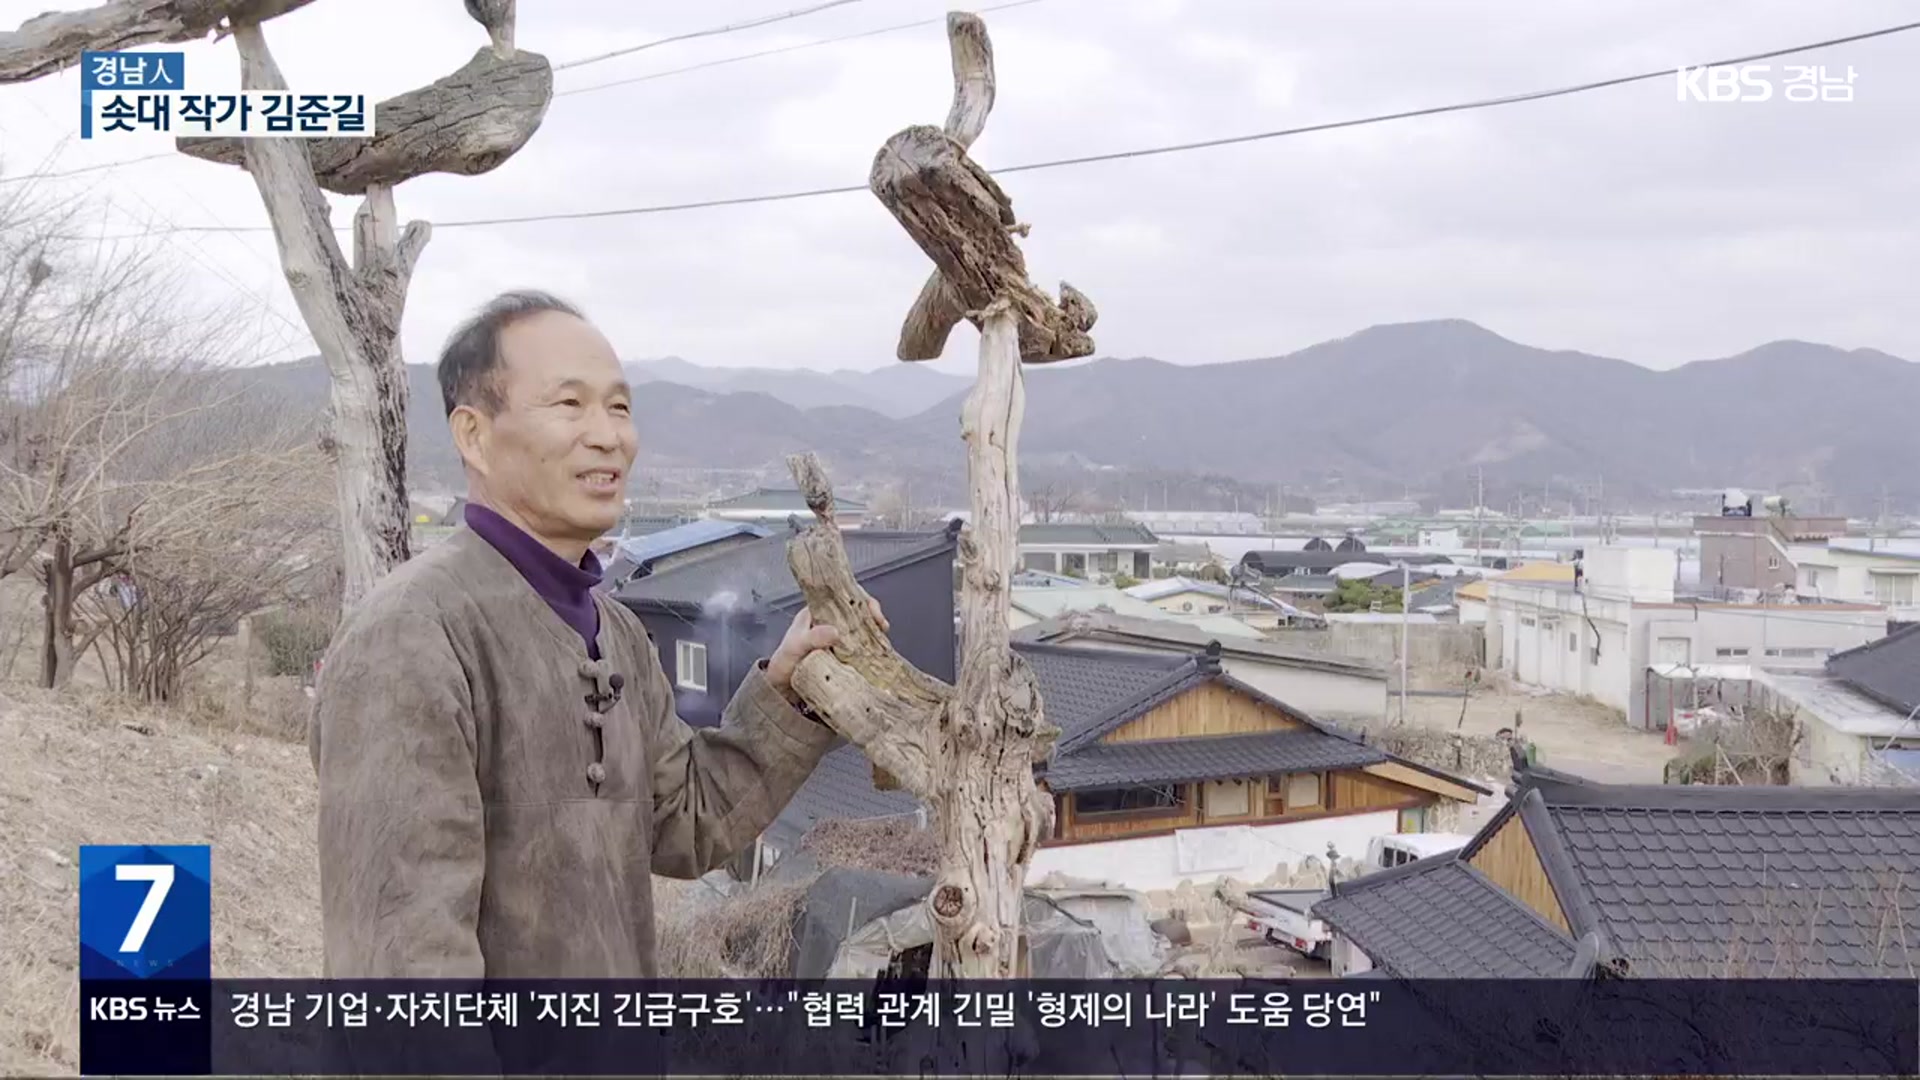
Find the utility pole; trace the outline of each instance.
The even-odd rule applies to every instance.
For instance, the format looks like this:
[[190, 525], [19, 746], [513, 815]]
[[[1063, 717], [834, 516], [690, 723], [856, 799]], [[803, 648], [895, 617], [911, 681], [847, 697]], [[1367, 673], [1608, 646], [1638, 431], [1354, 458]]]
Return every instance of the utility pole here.
[[1410, 593], [1410, 566], [1403, 560], [1402, 613], [1400, 660], [1400, 723], [1405, 724], [1408, 719], [1408, 656]]
[[1484, 559], [1482, 553], [1482, 528], [1484, 497], [1484, 467], [1476, 467], [1476, 497], [1474, 531], [1475, 562], [1484, 565]]

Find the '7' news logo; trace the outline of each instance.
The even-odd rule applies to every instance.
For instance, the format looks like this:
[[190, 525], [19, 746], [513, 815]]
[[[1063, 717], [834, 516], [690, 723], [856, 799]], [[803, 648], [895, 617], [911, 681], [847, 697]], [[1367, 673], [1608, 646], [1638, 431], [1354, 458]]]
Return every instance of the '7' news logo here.
[[[1776, 97], [1770, 66], [1765, 63], [1682, 68], [1676, 70], [1676, 96], [1680, 102], [1764, 102]], [[1791, 101], [1852, 101], [1855, 72], [1849, 65], [1844, 76], [1830, 75], [1825, 67], [1788, 67], [1784, 97]]]

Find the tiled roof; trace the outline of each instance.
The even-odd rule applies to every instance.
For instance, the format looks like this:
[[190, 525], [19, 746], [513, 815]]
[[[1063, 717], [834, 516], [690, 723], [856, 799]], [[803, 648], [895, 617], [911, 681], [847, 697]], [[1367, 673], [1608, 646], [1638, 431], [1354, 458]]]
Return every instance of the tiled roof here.
[[1139, 618], [1103, 612], [1079, 612], [1044, 620], [1012, 632], [1015, 642], [1048, 642], [1066, 645], [1084, 639], [1188, 649], [1197, 652], [1205, 649], [1211, 640], [1218, 640], [1226, 656], [1282, 665], [1381, 679], [1388, 677], [1384, 668], [1366, 661], [1290, 647], [1263, 637], [1257, 639], [1221, 638], [1188, 621], [1160, 618]]
[[1227, 777], [1353, 768], [1387, 761], [1389, 756], [1375, 748], [1315, 730], [1299, 730], [1240, 735], [1096, 744], [1059, 757], [1049, 768], [1045, 777], [1051, 790], [1064, 791], [1163, 783], [1178, 784]]
[[1389, 564], [1390, 560], [1386, 556], [1371, 552], [1347, 550], [1341, 551], [1306, 550], [1297, 551], [1255, 550], [1246, 553], [1241, 559], [1242, 563], [1263, 574], [1290, 573], [1297, 570], [1325, 573], [1338, 566], [1355, 563]]
[[1157, 536], [1145, 526], [1133, 523], [1113, 524], [1032, 523], [1019, 526], [1018, 543], [1023, 546], [1134, 547], [1154, 548], [1160, 543]]
[[1518, 808], [1576, 934], [1597, 928], [1639, 976], [1911, 977], [1920, 943], [1920, 790], [1686, 785], [1636, 787], [1529, 778]]
[[1828, 673], [1875, 701], [1903, 713], [1911, 713], [1920, 708], [1920, 627], [1906, 627], [1888, 636], [1829, 657], [1826, 665]]
[[[730, 603], [743, 608], [764, 604], [779, 604], [798, 595], [798, 587], [787, 564], [786, 546], [791, 534], [784, 529], [766, 537], [629, 583], [618, 590], [615, 596], [628, 605], [694, 607], [715, 603]], [[891, 532], [860, 529], [841, 533], [852, 571], [858, 577], [878, 568], [917, 556], [951, 552], [955, 540], [946, 532]]]
[[[1460, 851], [1339, 884], [1313, 911], [1399, 978], [1556, 976], [1589, 959], [1637, 977], [1911, 978], [1920, 946], [1920, 818], [1920, 791], [1898, 788], [1727, 786], [1624, 786], [1593, 783], [1541, 768], [1518, 773], [1511, 802]], [[1493, 835], [1516, 819], [1529, 837], [1572, 934], [1545, 922], [1468, 863]]]
[[1021, 643], [1014, 647], [1032, 669], [1042, 693], [1045, 718], [1061, 730], [1059, 744], [1062, 750], [1123, 710], [1131, 711], [1185, 683], [1198, 669], [1194, 657], [1148, 654]]
[[[1021, 642], [1014, 645], [1038, 680], [1047, 720], [1062, 730], [1046, 775], [1057, 790], [1118, 783], [1181, 782], [1276, 772], [1349, 768], [1396, 759], [1331, 725], [1300, 715], [1314, 730], [1141, 742], [1111, 746], [1097, 742], [1106, 733], [1174, 696], [1210, 681], [1269, 702], [1270, 698], [1225, 674], [1207, 657], [1068, 647]], [[778, 822], [778, 835], [800, 835], [820, 816], [871, 817], [910, 811], [917, 803], [903, 793], [874, 791], [869, 766], [857, 749], [845, 746], [830, 753]]]
[[1401, 979], [1559, 977], [1568, 975], [1576, 952], [1575, 942], [1450, 853], [1335, 884], [1332, 895], [1316, 904], [1312, 912], [1360, 946], [1378, 967]]

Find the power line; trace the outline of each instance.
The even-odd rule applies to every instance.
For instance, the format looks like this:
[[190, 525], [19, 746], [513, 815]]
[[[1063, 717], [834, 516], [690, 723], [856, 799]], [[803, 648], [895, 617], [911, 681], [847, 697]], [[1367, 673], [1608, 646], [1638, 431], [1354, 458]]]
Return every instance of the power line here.
[[0, 185], [37, 180], [58, 179], [71, 177], [99, 171], [103, 171], [155, 160], [179, 157], [175, 151], [166, 151], [113, 162], [103, 163], [55, 172], [40, 172], [0, 177]]
[[[1674, 76], [1674, 68], [1663, 69], [1550, 89], [1323, 123], [1196, 141], [1042, 161], [988, 170], [994, 176], [1162, 155], [1226, 146], [1548, 99]], [[781, 202], [868, 191], [866, 183], [774, 193], [633, 207], [434, 222], [435, 229], [461, 228], [651, 215], [701, 209]], [[1919, 21], [1858, 34], [1695, 65], [1688, 67], [1723, 67], [1797, 54], [1919, 29]], [[227, 232], [268, 232], [271, 226], [181, 226], [180, 231]]]
[[[766, 50], [717, 59], [672, 69], [555, 92], [555, 97], [570, 96], [661, 79], [700, 70], [821, 47], [905, 30], [945, 24], [945, 15]], [[1045, 0], [1017, 0], [976, 9], [975, 14], [984, 14], [1041, 3]]]
[[679, 34], [598, 55], [556, 65], [552, 68], [555, 72], [584, 66], [628, 55], [672, 43], [745, 30], [802, 17], [830, 9], [860, 2], [863, 0], [829, 0], [813, 6], [737, 23]]

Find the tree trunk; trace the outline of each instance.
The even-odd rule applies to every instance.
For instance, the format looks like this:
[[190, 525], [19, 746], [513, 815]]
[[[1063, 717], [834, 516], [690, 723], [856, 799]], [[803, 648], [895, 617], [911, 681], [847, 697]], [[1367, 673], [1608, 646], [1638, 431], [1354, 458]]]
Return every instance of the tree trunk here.
[[1017, 506], [1017, 437], [1025, 402], [1018, 328], [1012, 305], [999, 300], [983, 314], [978, 379], [964, 409], [962, 432], [968, 451], [971, 522], [962, 539], [961, 666], [955, 703], [942, 716], [935, 759], [948, 785], [935, 799], [941, 846], [939, 873], [930, 902], [936, 923], [935, 975], [944, 978], [1009, 978], [1016, 974], [1025, 875], [1031, 856], [1054, 825], [1051, 796], [1036, 787], [1032, 768], [1049, 754], [1055, 732], [1044, 720], [1037, 684], [1025, 661], [1010, 648], [1008, 583], [1016, 560]]
[[[293, 138], [242, 139], [246, 168], [255, 181], [271, 221], [291, 291], [325, 361], [332, 382], [328, 448], [335, 458], [337, 506], [342, 527], [343, 609], [351, 608], [385, 573], [409, 557], [410, 528], [406, 512], [407, 387], [398, 338], [405, 297], [414, 265], [430, 234], [429, 226], [417, 221], [398, 234], [391, 188], [371, 186], [355, 219], [354, 259], [350, 265], [333, 234], [326, 199], [319, 189], [306, 145]], [[242, 23], [233, 32], [242, 59], [243, 85], [248, 90], [278, 90], [286, 87], [259, 25]]]
[[74, 672], [75, 652], [73, 637], [74, 607], [76, 597], [74, 555], [70, 538], [62, 533], [56, 535], [47, 569], [44, 593], [45, 613], [42, 666], [39, 685], [43, 688], [63, 688], [70, 684]]

